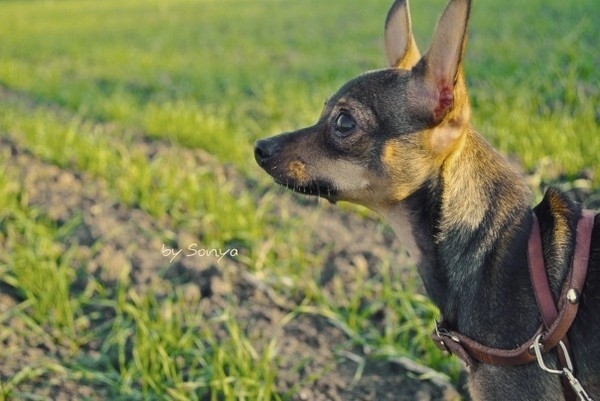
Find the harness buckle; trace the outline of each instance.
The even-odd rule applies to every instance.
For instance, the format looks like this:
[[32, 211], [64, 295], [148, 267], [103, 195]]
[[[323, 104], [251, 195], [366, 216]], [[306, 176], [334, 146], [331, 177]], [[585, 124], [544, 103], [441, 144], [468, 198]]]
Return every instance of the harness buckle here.
[[581, 401], [593, 401], [591, 397], [589, 396], [580, 383], [570, 370], [564, 368], [564, 374], [567, 378], [571, 387]]
[[[543, 344], [541, 343], [542, 333], [539, 333], [535, 338], [533, 343], [531, 347], [535, 354], [539, 367], [547, 373], [560, 375], [564, 372], [561, 370], [553, 369], [548, 367], [544, 362], [542, 354], [544, 350]], [[565, 368], [572, 372], [573, 371], [573, 367], [570, 356], [565, 345], [563, 341], [559, 341], [559, 345], [562, 349], [565, 360], [567, 367]]]
[[458, 337], [452, 334], [445, 328], [440, 325], [442, 324], [435, 319], [435, 341], [439, 344], [440, 348], [450, 354], [454, 354], [453, 349], [450, 347], [445, 339], [448, 339], [458, 344], [460, 341]]
[[560, 347], [561, 347], [567, 367], [566, 367], [561, 370], [549, 368], [544, 362], [542, 354], [544, 348], [541, 342], [542, 334], [536, 335], [536, 337], [532, 346], [531, 347], [535, 354], [538, 365], [544, 371], [551, 374], [564, 375], [567, 379], [571, 387], [581, 401], [593, 401], [591, 397], [587, 393], [579, 381], [573, 373], [573, 367], [571, 359], [566, 346], [563, 341], [558, 342]]
[[440, 326], [440, 321], [439, 323], [436, 319], [435, 322], [435, 331], [436, 335], [440, 338], [440, 342], [444, 343], [443, 342], [442, 338], [444, 337], [448, 338], [457, 343], [460, 343], [460, 339], [456, 336], [451, 334], [448, 330]]

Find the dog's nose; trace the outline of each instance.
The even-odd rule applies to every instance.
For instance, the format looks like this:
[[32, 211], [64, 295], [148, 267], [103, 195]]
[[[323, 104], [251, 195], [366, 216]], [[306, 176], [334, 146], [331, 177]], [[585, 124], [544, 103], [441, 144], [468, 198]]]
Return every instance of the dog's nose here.
[[277, 142], [270, 138], [257, 140], [254, 145], [254, 154], [256, 162], [263, 167], [267, 160], [274, 156], [278, 152], [279, 148]]

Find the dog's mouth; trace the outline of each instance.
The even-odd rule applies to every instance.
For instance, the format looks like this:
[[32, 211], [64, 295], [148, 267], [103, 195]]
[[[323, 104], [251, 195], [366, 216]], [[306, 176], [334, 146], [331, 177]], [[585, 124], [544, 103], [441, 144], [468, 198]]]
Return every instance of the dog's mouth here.
[[290, 180], [282, 180], [275, 178], [276, 183], [298, 193], [309, 196], [317, 196], [326, 199], [332, 203], [336, 203], [338, 199], [338, 191], [329, 183], [323, 180], [316, 180], [303, 184], [299, 184]]
[[282, 158], [282, 146], [280, 138], [289, 136], [289, 134], [283, 134], [282, 136], [260, 140], [256, 142], [254, 150], [255, 159], [259, 166], [273, 178], [276, 183], [298, 193], [310, 196], [315, 196], [327, 199], [327, 200], [334, 204], [338, 199], [339, 192], [331, 182], [321, 179], [310, 179], [310, 175], [307, 172], [306, 162], [299, 157], [286, 158]]

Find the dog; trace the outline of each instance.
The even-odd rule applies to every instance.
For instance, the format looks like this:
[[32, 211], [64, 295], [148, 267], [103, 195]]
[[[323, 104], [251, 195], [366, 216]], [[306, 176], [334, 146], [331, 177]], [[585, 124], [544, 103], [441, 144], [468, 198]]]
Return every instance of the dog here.
[[[471, 127], [469, 104], [462, 65], [471, 0], [450, 0], [438, 23], [429, 49], [421, 56], [411, 32], [410, 12], [406, 0], [397, 0], [390, 9], [385, 24], [385, 49], [390, 67], [365, 73], [347, 82], [326, 103], [318, 121], [312, 126], [257, 141], [254, 146], [255, 161], [279, 184], [299, 193], [321, 197], [333, 202], [346, 201], [360, 204], [379, 213], [394, 230], [414, 259], [428, 295], [439, 308], [446, 327], [488, 347], [509, 351], [528, 342], [540, 326], [542, 320], [528, 269], [528, 240], [537, 217], [549, 286], [555, 301], [560, 298], [563, 282], [567, 279], [576, 246], [576, 236], [581, 207], [557, 188], [548, 188], [540, 204], [532, 208], [532, 195], [520, 174]], [[577, 300], [579, 309], [568, 334], [572, 370], [589, 397], [600, 396], [600, 220], [597, 216], [592, 224], [591, 245], [585, 289]], [[473, 400], [565, 400], [560, 374], [547, 373], [535, 362], [511, 366], [500, 366], [475, 360], [468, 367], [468, 388]], [[557, 352], [547, 352], [542, 359], [561, 374]]]

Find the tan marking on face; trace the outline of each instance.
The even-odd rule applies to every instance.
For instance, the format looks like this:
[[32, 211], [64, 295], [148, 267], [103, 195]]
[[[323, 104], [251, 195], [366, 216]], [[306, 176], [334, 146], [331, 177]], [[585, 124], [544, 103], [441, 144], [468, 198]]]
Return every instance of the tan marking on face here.
[[381, 177], [379, 185], [386, 192], [388, 197], [387, 202], [395, 202], [403, 200], [418, 189], [431, 175], [440, 166], [437, 160], [432, 154], [427, 143], [428, 132], [425, 131], [407, 138], [391, 140], [387, 142], [382, 151], [381, 160], [388, 173], [387, 177]]
[[397, 160], [398, 154], [399, 153], [395, 143], [391, 141], [384, 146], [381, 159], [386, 166], [393, 166]]
[[298, 160], [294, 160], [288, 164], [288, 170], [291, 177], [299, 183], [303, 183], [308, 181], [308, 176], [306, 172], [306, 167], [304, 163]]

